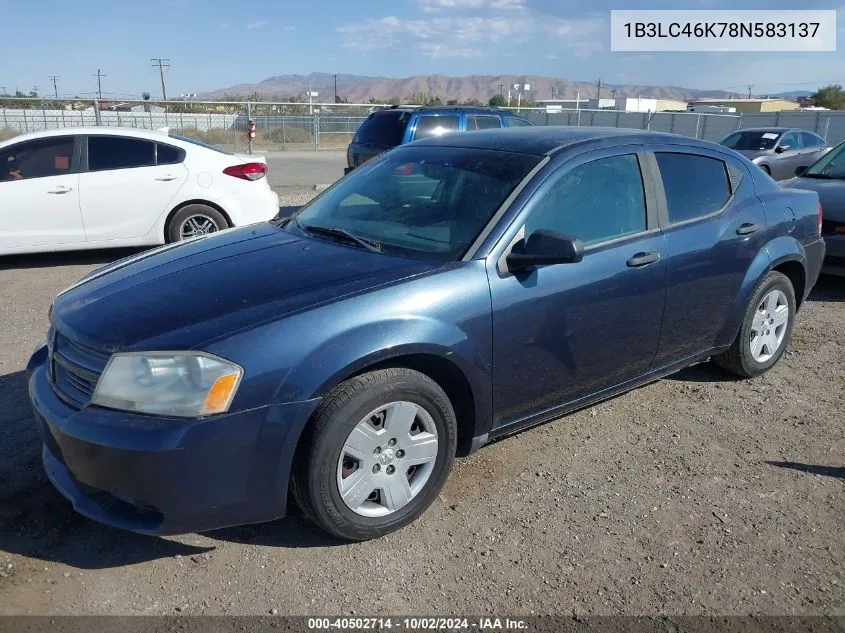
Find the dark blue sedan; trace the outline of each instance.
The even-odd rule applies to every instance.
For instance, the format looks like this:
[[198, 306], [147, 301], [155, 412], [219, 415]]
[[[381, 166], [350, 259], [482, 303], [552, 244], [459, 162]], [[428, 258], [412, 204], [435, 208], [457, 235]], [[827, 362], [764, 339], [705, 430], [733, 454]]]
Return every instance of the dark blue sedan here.
[[173, 534], [283, 517], [289, 491], [318, 526], [344, 539], [365, 540], [396, 530], [417, 518], [439, 493], [456, 455], [465, 455], [492, 441], [634, 388], [707, 358], [745, 378], [761, 374], [777, 363], [788, 343], [797, 311], [817, 278], [824, 254], [817, 193], [781, 188], [743, 157], [719, 145], [671, 135], [612, 129], [543, 127], [455, 134], [399, 147], [363, 165], [289, 219], [224, 232], [136, 255], [93, 272], [58, 296], [51, 307], [49, 338], [28, 363], [30, 395], [43, 440], [43, 462], [51, 480], [82, 515], [142, 533]]

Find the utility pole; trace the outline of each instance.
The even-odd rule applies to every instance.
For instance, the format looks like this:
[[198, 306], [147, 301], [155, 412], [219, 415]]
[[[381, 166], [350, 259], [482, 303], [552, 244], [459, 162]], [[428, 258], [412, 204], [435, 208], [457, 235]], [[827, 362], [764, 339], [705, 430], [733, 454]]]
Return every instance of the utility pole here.
[[102, 74], [101, 69], [98, 68], [95, 76], [97, 77], [98, 85], [98, 96], [101, 101], [102, 99], [102, 94], [101, 81], [102, 77], [106, 77], [104, 76], [106, 75]]
[[551, 97], [553, 102], [555, 99], [555, 92], [556, 90], [555, 86], [551, 86]]
[[54, 86], [54, 95], [56, 99], [58, 99], [57, 82], [58, 77], [56, 76], [50, 76], [50, 80], [51, 80]]
[[38, 88], [37, 86], [33, 86], [32, 92], [32, 96], [37, 97], [38, 95]]
[[337, 81], [337, 74], [334, 74], [334, 103], [338, 103]]
[[504, 84], [499, 83], [501, 84], [498, 85], [499, 89], [499, 96], [503, 98], [504, 96], [503, 92]]
[[595, 84], [597, 88], [597, 101], [600, 101], [601, 97], [601, 90], [604, 85], [604, 84], [601, 78], [600, 78], [598, 79], [597, 79]]
[[748, 87], [748, 98], [750, 99], [752, 95], [752, 90], [754, 86], [753, 84], [750, 84], [746, 87]]
[[0, 90], [2, 90], [2, 95], [0, 95], [1, 96], [8, 96], [7, 91], [7, 87], [3, 86], [0, 86]]
[[164, 69], [170, 66], [168, 58], [151, 58], [152, 66], [158, 68], [159, 70], [161, 81], [163, 100], [165, 101], [167, 100], [166, 91], [166, 84], [164, 74]]

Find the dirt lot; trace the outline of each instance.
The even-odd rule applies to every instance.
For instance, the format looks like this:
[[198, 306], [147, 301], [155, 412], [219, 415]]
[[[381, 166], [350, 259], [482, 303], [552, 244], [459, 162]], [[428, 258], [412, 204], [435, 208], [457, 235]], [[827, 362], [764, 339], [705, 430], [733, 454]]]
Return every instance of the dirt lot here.
[[845, 614], [845, 280], [823, 279], [800, 314], [789, 353], [769, 375], [748, 382], [736, 381], [709, 365], [696, 366], [662, 381], [487, 448], [459, 462], [439, 500], [418, 523], [380, 540], [351, 546], [331, 541], [298, 515], [268, 524], [165, 539], [138, 536], [104, 527], [76, 515], [41, 473], [38, 442], [25, 393], [24, 362], [45, 331], [47, 308], [54, 294], [89, 270], [126, 252], [18, 257], [0, 262], [0, 613], [7, 614], [415, 614]]

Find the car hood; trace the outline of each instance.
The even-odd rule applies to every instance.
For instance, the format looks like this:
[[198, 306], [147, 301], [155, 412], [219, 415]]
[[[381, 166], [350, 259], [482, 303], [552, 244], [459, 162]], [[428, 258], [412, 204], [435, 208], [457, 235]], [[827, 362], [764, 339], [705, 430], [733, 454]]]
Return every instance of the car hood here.
[[840, 222], [845, 222], [845, 180], [823, 179], [797, 177], [781, 182], [781, 187], [814, 191], [818, 193], [822, 208], [824, 218]]
[[56, 297], [51, 310], [51, 323], [64, 334], [85, 345], [107, 352], [143, 349], [186, 349], [200, 346], [209, 341], [302, 310], [438, 268], [441, 264], [388, 256], [330, 242], [302, 237], [269, 223], [230, 230], [180, 244], [162, 247], [119, 261], [91, 273]]

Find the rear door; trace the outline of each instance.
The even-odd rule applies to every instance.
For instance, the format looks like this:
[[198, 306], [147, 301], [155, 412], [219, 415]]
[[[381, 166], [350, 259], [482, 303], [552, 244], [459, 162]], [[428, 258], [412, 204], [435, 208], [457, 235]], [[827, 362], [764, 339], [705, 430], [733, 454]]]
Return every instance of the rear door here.
[[8, 252], [14, 249], [36, 248], [85, 242], [85, 233], [80, 212], [79, 197], [79, 138], [73, 135], [63, 135], [15, 143], [0, 150], [0, 252]]
[[712, 348], [725, 328], [748, 269], [766, 242], [766, 218], [747, 171], [739, 161], [720, 153], [677, 146], [657, 147], [653, 155], [662, 184], [658, 189], [663, 198], [660, 210], [660, 220], [666, 242], [669, 270], [665, 317], [654, 368], [659, 368], [700, 354]]
[[[162, 213], [169, 210], [171, 202], [188, 177], [188, 171], [184, 164], [184, 150], [150, 140], [125, 136], [92, 135], [87, 137], [87, 170], [80, 175], [80, 202], [88, 240], [99, 241], [140, 238], [149, 233]], [[161, 165], [157, 159], [158, 145], [162, 145]]]

